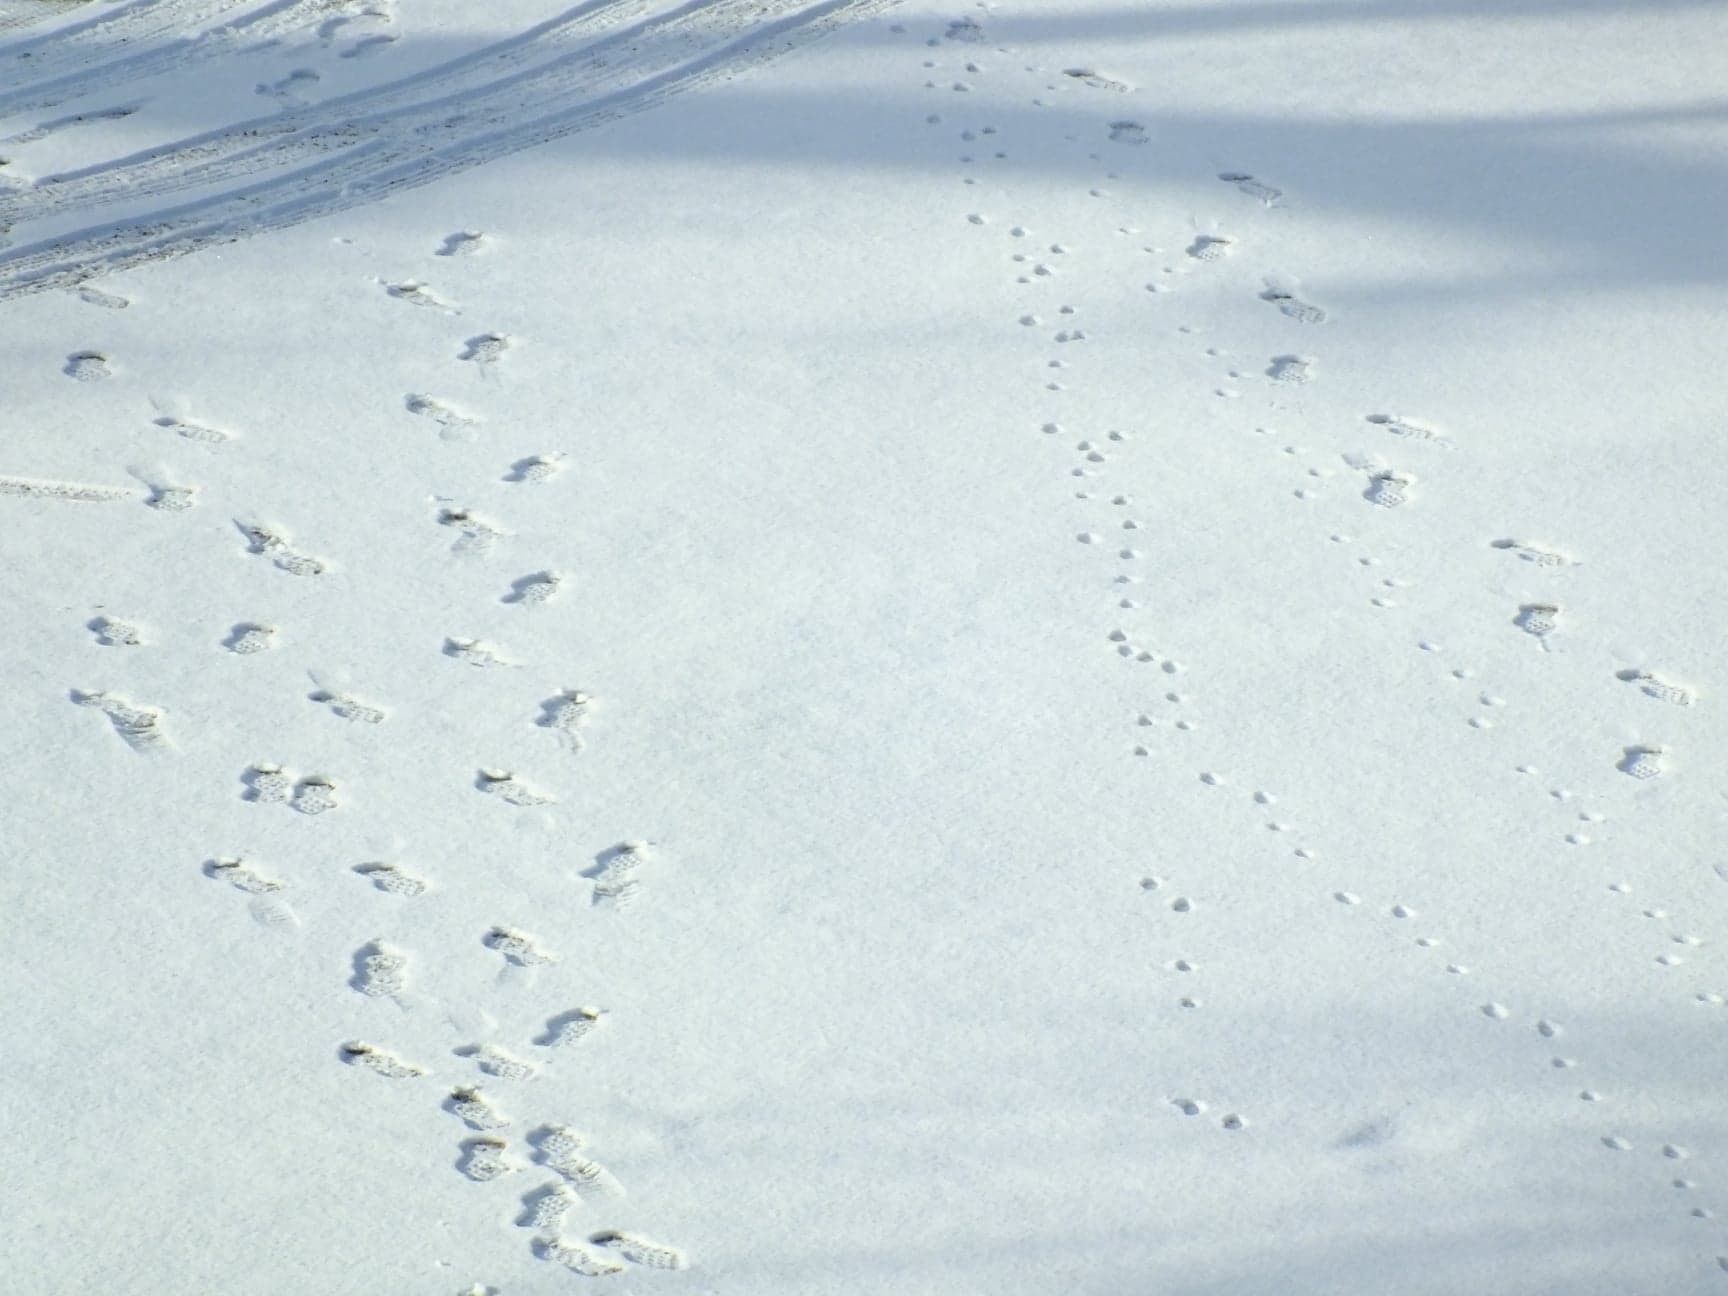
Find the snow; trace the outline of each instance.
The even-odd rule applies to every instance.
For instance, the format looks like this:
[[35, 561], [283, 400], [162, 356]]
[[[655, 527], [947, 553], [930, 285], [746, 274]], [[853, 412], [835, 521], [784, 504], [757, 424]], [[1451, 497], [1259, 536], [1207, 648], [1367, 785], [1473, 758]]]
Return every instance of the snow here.
[[1724, 18], [1703, 3], [1005, 3], [978, 8], [799, 0], [371, 5], [9, 0], [0, 11], [0, 346], [8, 356], [0, 531], [9, 615], [5, 912], [9, 1282], [20, 1289], [509, 1294], [581, 1289], [762, 1293], [1693, 1293], [1723, 1288], [1724, 916], [1723, 544]]

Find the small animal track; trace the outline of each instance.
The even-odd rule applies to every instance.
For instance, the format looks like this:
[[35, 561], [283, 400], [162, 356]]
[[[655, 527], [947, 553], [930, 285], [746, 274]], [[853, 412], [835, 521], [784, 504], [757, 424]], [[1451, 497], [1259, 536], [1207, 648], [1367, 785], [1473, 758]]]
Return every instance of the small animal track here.
[[558, 1015], [548, 1020], [544, 1034], [534, 1042], [540, 1046], [564, 1048], [577, 1044], [600, 1027], [606, 1010], [595, 1008], [581, 1007]]
[[490, 1182], [518, 1169], [507, 1157], [507, 1143], [501, 1139], [489, 1137], [470, 1138], [463, 1141], [457, 1167], [464, 1176], [476, 1182]]
[[351, 696], [320, 689], [308, 694], [309, 700], [328, 705], [333, 714], [346, 720], [366, 724], [380, 724], [385, 718], [385, 713], [382, 709], [360, 701]]
[[428, 395], [411, 393], [404, 398], [404, 407], [411, 414], [431, 420], [439, 426], [441, 438], [447, 441], [466, 440], [471, 439], [479, 421], [460, 413], [442, 402]]
[[387, 945], [381, 940], [374, 940], [359, 949], [354, 957], [354, 971], [350, 985], [361, 994], [371, 998], [393, 998], [406, 992], [408, 960], [405, 953]]
[[689, 1266], [683, 1253], [673, 1248], [630, 1234], [614, 1231], [604, 1231], [589, 1236], [590, 1243], [614, 1252], [634, 1264], [647, 1268], [665, 1270], [682, 1270]]
[[100, 692], [81, 692], [74, 690], [71, 696], [77, 705], [98, 709], [107, 716], [114, 731], [130, 748], [141, 753], [154, 754], [166, 750], [168, 745], [162, 729], [162, 712], [152, 707], [134, 705], [119, 696]]
[[368, 879], [378, 891], [397, 896], [408, 897], [422, 895], [427, 889], [427, 882], [393, 864], [384, 862], [371, 862], [355, 866], [353, 872]]
[[238, 623], [232, 627], [223, 644], [229, 651], [239, 655], [250, 655], [265, 651], [274, 646], [276, 632], [274, 627], [253, 623]]
[[79, 382], [95, 382], [105, 380], [113, 375], [106, 356], [99, 352], [91, 351], [84, 351], [70, 354], [61, 371], [67, 376]]
[[556, 962], [556, 957], [541, 949], [532, 938], [517, 930], [504, 927], [493, 927], [483, 938], [483, 944], [501, 954], [512, 964], [519, 966], [533, 966]]
[[475, 786], [485, 794], [499, 798], [511, 805], [521, 807], [532, 807], [554, 803], [554, 797], [536, 791], [507, 771], [481, 770], [478, 775]]
[[339, 1054], [343, 1062], [388, 1079], [409, 1079], [425, 1075], [424, 1069], [413, 1065], [392, 1054], [365, 1043], [355, 1041], [341, 1045]]
[[558, 574], [550, 571], [543, 571], [519, 578], [512, 583], [511, 591], [502, 597], [501, 601], [510, 604], [537, 605], [549, 602], [558, 592], [565, 580]]
[[634, 902], [641, 888], [636, 875], [647, 856], [645, 843], [627, 842], [611, 848], [597, 856], [594, 866], [584, 872], [583, 876], [593, 880], [592, 904], [624, 909]]
[[100, 616], [88, 623], [87, 628], [93, 632], [99, 644], [106, 646], [140, 646], [145, 642], [140, 628], [132, 623], [112, 617]]

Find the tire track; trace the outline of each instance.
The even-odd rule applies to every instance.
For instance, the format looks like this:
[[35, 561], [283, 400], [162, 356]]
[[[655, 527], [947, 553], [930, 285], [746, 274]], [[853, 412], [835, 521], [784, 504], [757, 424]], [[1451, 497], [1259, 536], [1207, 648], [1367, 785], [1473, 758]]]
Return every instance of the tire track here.
[[0, 11], [0, 32], [13, 31], [34, 25], [51, 17], [56, 17], [79, 7], [87, 0], [35, 0], [20, 10]]
[[394, 124], [402, 126], [412, 111], [450, 113], [473, 101], [473, 96], [508, 92], [511, 82], [503, 74], [546, 55], [550, 62], [539, 75], [554, 74], [558, 50], [573, 47], [572, 60], [597, 36], [624, 23], [653, 14], [656, 0], [586, 0], [581, 4], [517, 36], [413, 76], [306, 107], [254, 119], [83, 170], [41, 178], [35, 187], [0, 202], [0, 224], [36, 219], [53, 212], [192, 189], [315, 157], [355, 143]]
[[346, 210], [525, 149], [653, 107], [684, 91], [731, 76], [797, 48], [847, 22], [889, 9], [899, 0], [825, 0], [801, 7], [750, 0], [716, 0], [692, 4], [595, 45], [588, 60], [564, 72], [569, 81], [579, 69], [596, 71], [595, 80], [568, 86], [566, 101], [556, 111], [527, 116], [547, 103], [541, 92], [505, 94], [488, 112], [459, 113], [417, 126], [403, 136], [372, 139], [338, 156], [242, 189], [121, 224], [92, 228], [0, 258], [0, 300], [75, 285], [98, 276]]
[[[0, 93], [0, 116], [47, 109], [87, 93], [181, 68], [233, 50], [245, 43], [273, 39], [322, 19], [359, 13], [361, 0], [274, 0], [227, 23], [204, 28], [242, 0], [155, 0], [154, 4], [132, 8], [49, 38], [15, 52], [0, 50], [0, 67], [25, 59], [33, 77], [26, 83]], [[115, 30], [111, 25], [137, 12], [132, 25], [143, 30]], [[143, 26], [148, 16], [165, 19], [154, 28]], [[152, 48], [131, 52], [141, 42], [152, 42]], [[104, 54], [119, 51], [121, 56], [104, 60]]]

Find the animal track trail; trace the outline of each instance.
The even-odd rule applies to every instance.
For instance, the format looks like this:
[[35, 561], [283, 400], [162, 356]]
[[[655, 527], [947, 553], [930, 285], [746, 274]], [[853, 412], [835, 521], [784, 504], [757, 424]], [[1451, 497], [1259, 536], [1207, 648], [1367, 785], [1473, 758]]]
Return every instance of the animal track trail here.
[[340, 1046], [339, 1055], [344, 1063], [391, 1080], [417, 1078], [426, 1074], [425, 1070], [375, 1046], [359, 1041], [351, 1041]]
[[73, 690], [70, 697], [75, 704], [99, 710], [107, 717], [115, 733], [134, 751], [151, 755], [165, 753], [170, 748], [162, 727], [163, 713], [157, 708], [132, 704], [120, 696], [101, 692], [85, 692]]
[[460, 413], [444, 403], [428, 395], [411, 393], [404, 397], [404, 407], [410, 414], [427, 419], [439, 426], [441, 439], [452, 442], [461, 441], [471, 441], [475, 438], [479, 424], [478, 420]]
[[395, 896], [410, 897], [424, 894], [429, 885], [422, 879], [391, 863], [383, 862], [369, 862], [354, 866], [353, 871], [356, 875], [366, 878], [378, 891]]

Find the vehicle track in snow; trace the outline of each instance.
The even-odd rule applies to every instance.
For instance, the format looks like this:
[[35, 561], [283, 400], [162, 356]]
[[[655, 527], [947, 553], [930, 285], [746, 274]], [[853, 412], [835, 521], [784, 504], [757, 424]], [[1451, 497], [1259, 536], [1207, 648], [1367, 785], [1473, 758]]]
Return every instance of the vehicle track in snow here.
[[30, 79], [0, 92], [0, 117], [48, 109], [93, 91], [109, 89], [275, 39], [321, 20], [360, 14], [366, 0], [273, 0], [225, 22], [222, 15], [238, 7], [239, 0], [155, 0], [34, 41], [0, 50], [0, 69], [9, 81], [21, 71], [29, 71]]
[[337, 156], [175, 208], [87, 230], [0, 256], [0, 300], [82, 283], [98, 276], [353, 208], [485, 162], [641, 111], [684, 91], [732, 76], [819, 37], [838, 26], [887, 9], [898, 0], [825, 0], [803, 6], [754, 0], [698, 0], [588, 46], [584, 56], [542, 76], [519, 77], [477, 106], [469, 95], [430, 116], [420, 112], [367, 129]]
[[[390, 130], [411, 128], [415, 112], [448, 115], [480, 95], [514, 94], [517, 102], [576, 61], [600, 36], [654, 14], [655, 0], [587, 0], [543, 24], [477, 52], [414, 75], [317, 104], [253, 119], [74, 172], [44, 177], [32, 188], [0, 200], [0, 224], [34, 219], [65, 209], [80, 209], [114, 201], [194, 189], [327, 154]], [[509, 74], [543, 57], [549, 64], [512, 78]]]

